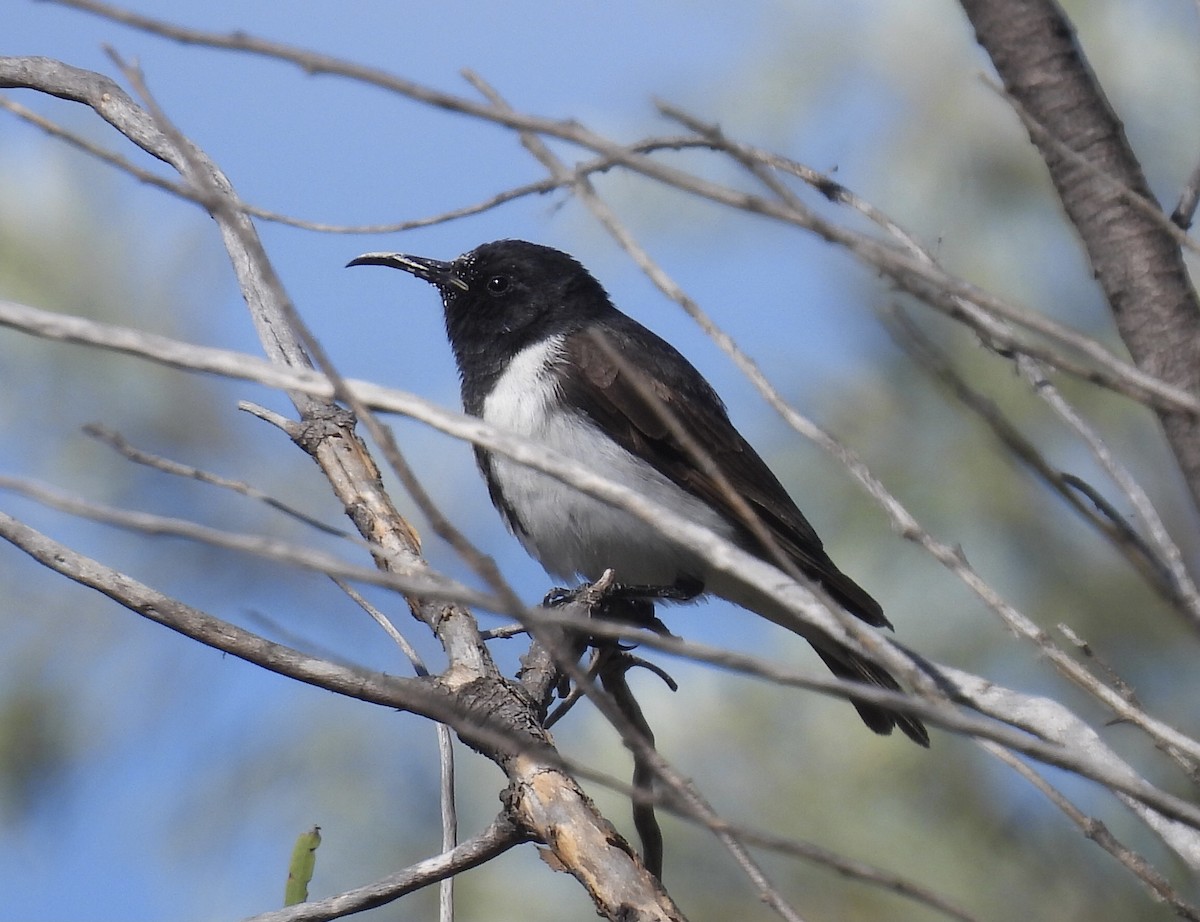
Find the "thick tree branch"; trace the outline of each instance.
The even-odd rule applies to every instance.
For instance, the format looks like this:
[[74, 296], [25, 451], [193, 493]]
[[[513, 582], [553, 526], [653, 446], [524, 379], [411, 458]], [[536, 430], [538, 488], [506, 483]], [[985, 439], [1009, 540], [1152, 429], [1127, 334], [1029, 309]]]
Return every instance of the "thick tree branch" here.
[[399, 678], [334, 664], [272, 642], [192, 608], [76, 552], [0, 512], [0, 535], [52, 570], [99, 591], [140, 614], [193, 639], [289, 677], [362, 700], [410, 711], [453, 727], [464, 741], [498, 763], [510, 779], [509, 814], [526, 835], [546, 844], [559, 856], [563, 866], [587, 888], [599, 911], [611, 919], [677, 922], [683, 918], [663, 889], [563, 767], [525, 696], [499, 677], [472, 677], [451, 673], [433, 680]]
[[461, 723], [462, 711], [455, 708], [452, 699], [432, 681], [422, 679], [397, 677], [333, 663], [268, 640], [183, 603], [79, 553], [0, 512], [0, 536], [47, 567], [80, 584], [96, 590], [145, 617], [194, 640], [277, 673], [354, 698], [427, 716], [455, 724]]
[[[1180, 248], [1160, 222], [1129, 202], [1126, 189], [1153, 204], [1154, 198], [1121, 124], [1088, 65], [1069, 21], [1055, 0], [961, 0], [981, 43], [992, 59], [1007, 91], [1045, 132], [1031, 132], [1069, 219], [1079, 234], [1122, 337], [1138, 365], [1154, 377], [1192, 394], [1200, 394], [1200, 303], [1190, 283]], [[1158, 410], [1159, 417], [1195, 501], [1200, 504], [1200, 423], [1192, 416]], [[1059, 149], [1059, 145], [1085, 159], [1092, 169], [1086, 169]]]
[[[455, 605], [409, 596], [410, 608], [436, 632], [453, 664], [444, 681], [460, 703], [528, 741], [515, 747], [497, 747], [490, 735], [476, 738], [462, 722], [436, 717], [455, 726], [462, 738], [498, 763], [507, 773], [514, 793], [510, 805], [516, 819], [555, 851], [563, 865], [584, 884], [599, 910], [613, 919], [682, 919], [665, 892], [556, 761], [535, 757], [533, 750], [551, 748], [529, 703], [496, 669], [469, 612]], [[305, 344], [312, 342], [274, 273], [248, 218], [239, 210], [229, 182], [210, 160], [163, 119], [141, 109], [109, 78], [44, 58], [0, 61], [0, 85], [28, 87], [88, 105], [138, 146], [175, 167], [200, 194], [217, 222], [262, 342], [274, 364], [310, 370]], [[379, 551], [374, 554], [379, 567], [409, 574], [426, 570], [415, 533], [396, 510], [382, 486], [378, 470], [354, 428], [354, 418], [328, 399], [290, 392], [303, 421], [297, 443], [319, 463], [358, 530]], [[141, 77], [131, 68], [126, 74], [137, 83]]]

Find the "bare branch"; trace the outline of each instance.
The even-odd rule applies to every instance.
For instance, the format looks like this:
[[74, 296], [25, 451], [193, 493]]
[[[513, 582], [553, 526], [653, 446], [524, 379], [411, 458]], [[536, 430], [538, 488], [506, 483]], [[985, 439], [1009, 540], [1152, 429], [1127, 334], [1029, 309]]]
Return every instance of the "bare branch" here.
[[[965, 287], [954, 291], [925, 278], [916, 293], [922, 295], [926, 303], [975, 329], [990, 349], [1027, 354], [1090, 382], [1095, 383], [1159, 409], [1200, 415], [1200, 401], [1193, 393], [1164, 382], [1119, 358], [1102, 344], [1043, 315], [1019, 308], [987, 293]], [[929, 250], [895, 220], [828, 175], [772, 152], [726, 137], [718, 126], [707, 124], [669, 103], [659, 102], [660, 111], [698, 132], [715, 150], [723, 150], [750, 169], [783, 202], [797, 208], [803, 208], [789, 190], [761, 168], [768, 167], [796, 176], [833, 202], [848, 206], [882, 229], [907, 252], [930, 267], [938, 264]], [[1019, 337], [992, 318], [1002, 319], [1034, 332], [1089, 359], [1094, 365], [1077, 361], [1061, 349], [1048, 349]]]
[[940, 895], [901, 876], [881, 868], [836, 854], [816, 844], [771, 836], [742, 828], [738, 833], [744, 842], [832, 869], [842, 877], [871, 884], [928, 907], [949, 918], [965, 922], [981, 922], [978, 918]]
[[1043, 794], [1089, 838], [1127, 867], [1157, 899], [1167, 902], [1179, 917], [1196, 922], [1200, 919], [1200, 910], [1185, 901], [1165, 877], [1155, 871], [1145, 858], [1121, 843], [1102, 822], [1085, 814], [1043, 778], [1009, 752], [991, 743], [982, 743], [986, 750], [1025, 778]]
[[0, 107], [39, 128], [51, 136], [63, 141], [97, 159], [124, 172], [142, 182], [159, 188], [185, 199], [195, 200], [194, 192], [184, 184], [172, 181], [135, 165], [126, 159], [57, 124], [10, 99], [0, 96]]
[[1177, 607], [1194, 629], [1200, 629], [1200, 596], [1183, 563], [1183, 554], [1171, 537], [1149, 497], [1125, 466], [1120, 464], [1099, 436], [1052, 385], [1039, 365], [1031, 359], [1018, 356], [1017, 367], [1036, 392], [1054, 411], [1087, 445], [1097, 462], [1126, 497], [1135, 511], [1171, 580], [1173, 592], [1180, 603]]
[[[1031, 133], [1070, 220], [1079, 233], [1122, 336], [1137, 364], [1154, 376], [1193, 394], [1200, 392], [1200, 302], [1190, 284], [1179, 246], [1162, 224], [1128, 202], [1127, 189], [1151, 204], [1155, 201], [1120, 122], [1091, 71], [1064, 12], [1050, 0], [961, 0], [979, 41], [991, 57], [1007, 91], [1045, 132]], [[1200, 423], [1193, 417], [1159, 411], [1159, 417], [1195, 500], [1200, 502]], [[1090, 162], [1094, 169], [1084, 169], [1060, 151], [1060, 145]], [[1098, 173], [1112, 181], [1097, 181]]]
[[[449, 728], [444, 723], [437, 723], [436, 728], [438, 744], [440, 775], [440, 792], [442, 827], [442, 853], [452, 852], [457, 843], [457, 819], [454, 781], [455, 775], [454, 752]], [[429, 676], [429, 671], [420, 655], [388, 617], [343, 580], [335, 578], [334, 582], [384, 630], [409, 660], [418, 676]], [[454, 878], [452, 874], [442, 879], [439, 885], [440, 922], [453, 922], [453, 906]]]
[[349, 532], [333, 527], [246, 483], [230, 479], [141, 450], [129, 443], [120, 433], [98, 424], [88, 424], [83, 427], [84, 433], [109, 446], [129, 460], [173, 475], [188, 478], [227, 489], [258, 501], [315, 529], [337, 537], [350, 538]]
[[1100, 533], [1161, 593], [1172, 602], [1181, 602], [1174, 588], [1169, 564], [1158, 557], [1153, 549], [1112, 507], [1098, 492], [1078, 478], [1055, 469], [992, 401], [976, 391], [954, 370], [946, 356], [912, 324], [901, 309], [893, 308], [883, 313], [883, 319], [895, 341], [911, 355], [917, 367], [931, 376], [949, 390], [953, 397], [983, 420], [1015, 459], [1022, 463], [1060, 496]]
[[409, 574], [393, 573], [348, 563], [333, 555], [296, 545], [268, 536], [229, 532], [182, 519], [122, 509], [90, 501], [29, 480], [0, 475], [0, 489], [16, 492], [50, 506], [82, 517], [151, 535], [165, 535], [192, 540], [326, 574], [382, 586], [403, 592], [423, 594], [488, 608], [496, 607], [496, 601], [459, 583], [431, 572]]
[[502, 814], [483, 832], [439, 855], [392, 874], [372, 884], [346, 892], [330, 898], [302, 903], [287, 908], [250, 917], [244, 922], [322, 922], [378, 907], [436, 882], [442, 881], [489, 861], [516, 845], [529, 841], [529, 836]]
[[0, 512], [0, 535], [43, 565], [76, 582], [96, 590], [138, 614], [201, 643], [290, 678], [362, 700], [461, 724], [463, 711], [456, 709], [449, 696], [427, 680], [399, 678], [322, 660], [265, 639], [177, 601], [125, 575], [80, 554]]

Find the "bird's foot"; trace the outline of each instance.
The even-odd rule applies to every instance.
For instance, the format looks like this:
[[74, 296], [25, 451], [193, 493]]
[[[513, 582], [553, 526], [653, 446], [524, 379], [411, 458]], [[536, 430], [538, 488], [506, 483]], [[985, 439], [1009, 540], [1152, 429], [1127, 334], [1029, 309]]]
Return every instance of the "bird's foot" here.
[[[543, 599], [542, 606], [548, 608], [560, 608], [575, 603], [583, 605], [592, 617], [635, 624], [665, 633], [665, 627], [654, 615], [654, 600], [641, 590], [645, 587], [627, 587], [613, 583], [600, 587], [598, 581], [570, 588], [558, 587], [551, 590]], [[627, 592], [629, 588], [639, 591]]]
[[594, 616], [639, 625], [663, 634], [670, 634], [665, 626], [655, 615], [655, 602], [685, 602], [695, 599], [703, 590], [703, 582], [689, 577], [680, 577], [673, 585], [630, 585], [616, 582], [613, 571], [608, 570], [596, 581], [571, 588], [555, 588], [544, 597], [543, 606], [553, 608], [576, 602], [586, 605]]
[[562, 607], [579, 599], [583, 592], [591, 588], [591, 584], [584, 584], [573, 588], [563, 587], [554, 587], [543, 598], [541, 606], [545, 608], [555, 608]]

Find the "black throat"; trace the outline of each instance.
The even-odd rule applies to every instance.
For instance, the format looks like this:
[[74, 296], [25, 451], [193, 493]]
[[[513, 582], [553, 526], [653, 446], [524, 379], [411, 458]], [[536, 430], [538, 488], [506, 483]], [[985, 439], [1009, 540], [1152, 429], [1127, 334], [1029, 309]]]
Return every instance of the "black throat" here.
[[460, 375], [463, 406], [466, 413], [479, 416], [484, 402], [513, 360], [524, 350], [551, 337], [575, 333], [596, 322], [619, 315], [602, 286], [568, 254], [518, 241], [502, 241], [480, 247], [455, 261], [454, 270], [467, 286], [466, 291], [453, 286], [441, 287], [446, 331]]

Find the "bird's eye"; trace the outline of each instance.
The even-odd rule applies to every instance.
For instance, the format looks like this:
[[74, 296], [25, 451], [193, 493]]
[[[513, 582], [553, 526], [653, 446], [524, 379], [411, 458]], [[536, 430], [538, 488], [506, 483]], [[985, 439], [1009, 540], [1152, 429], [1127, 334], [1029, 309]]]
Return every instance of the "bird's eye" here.
[[508, 290], [510, 283], [508, 277], [500, 275], [489, 277], [486, 283], [486, 289], [489, 294], [496, 295], [502, 294]]

